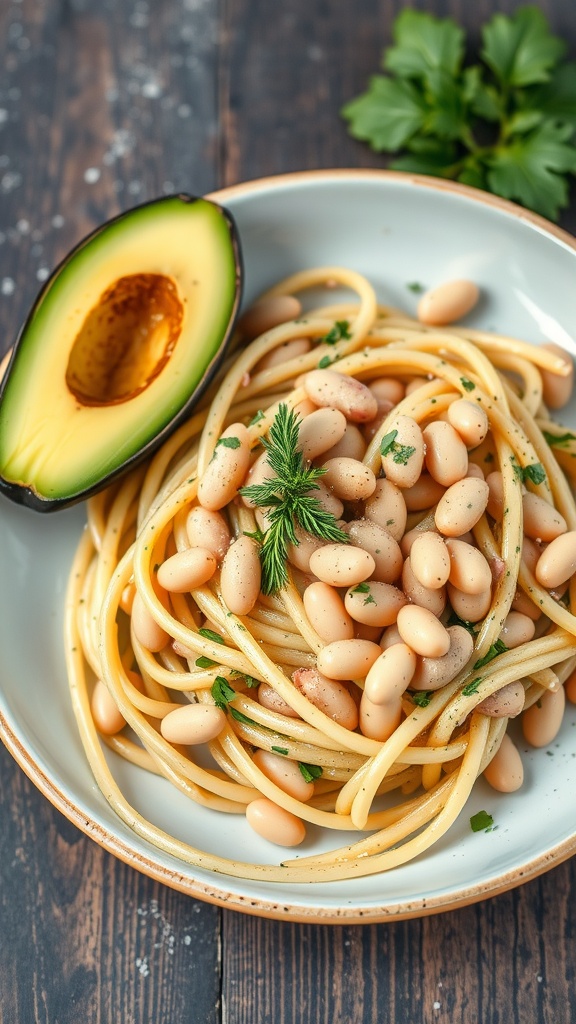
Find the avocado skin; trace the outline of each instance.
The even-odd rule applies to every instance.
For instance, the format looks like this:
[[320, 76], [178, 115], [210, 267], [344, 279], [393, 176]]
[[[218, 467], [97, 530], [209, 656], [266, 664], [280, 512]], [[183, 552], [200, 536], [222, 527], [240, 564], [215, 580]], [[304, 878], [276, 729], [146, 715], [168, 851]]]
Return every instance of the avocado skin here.
[[182, 203], [184, 209], [190, 204], [202, 203], [217, 210], [226, 228], [235, 268], [233, 297], [228, 321], [217, 349], [183, 403], [149, 439], [101, 477], [71, 493], [52, 497], [42, 494], [26, 481], [18, 482], [6, 478], [3, 474], [4, 467], [0, 464], [0, 493], [12, 501], [38, 512], [53, 512], [84, 500], [103, 489], [152, 455], [191, 414], [198, 400], [209, 386], [226, 356], [241, 303], [243, 286], [243, 263], [240, 241], [234, 219], [227, 209], [211, 201], [184, 192], [151, 200], [117, 215], [98, 227], [77, 244], [59, 264], [41, 289], [15, 341], [11, 358], [0, 384], [0, 431], [3, 400], [9, 389], [11, 378], [26, 344], [29, 327], [41, 311], [46, 297], [64, 270], [93, 243], [97, 241], [111, 229], [129, 218], [137, 217], [139, 212], [162, 207], [170, 203]]

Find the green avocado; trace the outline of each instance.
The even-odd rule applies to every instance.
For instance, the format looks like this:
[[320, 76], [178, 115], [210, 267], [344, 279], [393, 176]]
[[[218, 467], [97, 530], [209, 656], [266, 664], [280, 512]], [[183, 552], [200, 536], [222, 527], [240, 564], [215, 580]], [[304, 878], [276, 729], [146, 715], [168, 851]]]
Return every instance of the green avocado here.
[[0, 387], [0, 491], [16, 502], [49, 512], [89, 496], [155, 450], [188, 414], [223, 359], [239, 307], [241, 295], [241, 256], [235, 225], [228, 211], [209, 201], [185, 195], [161, 198], [121, 214], [91, 234], [71, 252], [44, 286], [20, 334]]

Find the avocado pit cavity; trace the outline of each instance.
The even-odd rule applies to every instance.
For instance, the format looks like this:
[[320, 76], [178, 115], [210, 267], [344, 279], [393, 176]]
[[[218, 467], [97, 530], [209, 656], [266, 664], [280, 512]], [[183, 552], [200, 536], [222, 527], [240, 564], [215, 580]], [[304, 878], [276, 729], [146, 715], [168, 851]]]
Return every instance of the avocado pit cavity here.
[[66, 372], [66, 386], [83, 406], [104, 406], [126, 402], [147, 388], [160, 373], [172, 354], [182, 330], [184, 308], [173, 280], [164, 274], [140, 273], [121, 277], [103, 292], [96, 306], [88, 313], [71, 349]]

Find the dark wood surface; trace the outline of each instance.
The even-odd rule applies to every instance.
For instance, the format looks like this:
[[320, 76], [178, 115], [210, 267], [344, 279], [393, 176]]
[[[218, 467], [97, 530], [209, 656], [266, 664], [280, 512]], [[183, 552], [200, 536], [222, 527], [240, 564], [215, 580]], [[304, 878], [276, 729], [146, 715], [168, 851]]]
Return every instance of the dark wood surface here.
[[[145, 1024], [209, 1024], [395, 1022], [492, 1022], [500, 1024], [565, 1024], [576, 1019], [576, 861], [567, 862], [525, 886], [478, 905], [419, 920], [368, 926], [336, 927], [277, 923], [248, 917], [200, 903], [149, 880], [114, 859], [73, 827], [39, 794], [2, 747], [0, 763], [0, 1024]], [[0, 354], [6, 349], [46, 273], [87, 230], [117, 211], [166, 191], [185, 189], [199, 193], [240, 180], [297, 169], [338, 166], [383, 166], [383, 160], [348, 137], [337, 113], [342, 103], [360, 92], [377, 66], [400, 0], [55, 0], [0, 0]], [[458, 17], [477, 42], [480, 24], [496, 10], [512, 12], [514, 0], [427, 0], [416, 7]], [[540, 4], [576, 57], [576, 13], [573, 0], [549, 0]], [[576, 231], [576, 196], [561, 223]]]

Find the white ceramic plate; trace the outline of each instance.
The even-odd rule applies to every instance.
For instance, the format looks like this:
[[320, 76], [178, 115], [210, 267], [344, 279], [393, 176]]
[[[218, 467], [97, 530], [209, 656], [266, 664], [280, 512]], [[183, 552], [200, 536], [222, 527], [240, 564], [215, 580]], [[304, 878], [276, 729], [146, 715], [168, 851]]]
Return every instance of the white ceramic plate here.
[[[79, 740], [68, 697], [62, 646], [62, 607], [68, 569], [84, 517], [82, 506], [45, 518], [0, 499], [0, 727], [3, 740], [32, 780], [65, 815], [109, 850], [151, 876], [202, 899], [265, 916], [306, 920], [352, 922], [414, 916], [471, 902], [521, 883], [576, 852], [576, 708], [571, 709], [551, 750], [523, 751], [526, 781], [520, 793], [501, 797], [480, 781], [454, 828], [427, 855], [386, 875], [327, 884], [283, 885], [245, 881], [191, 869], [138, 838], [114, 815], [94, 783]], [[216, 197], [230, 208], [239, 224], [246, 264], [247, 302], [280, 277], [306, 266], [340, 264], [362, 271], [373, 281], [382, 299], [414, 311], [416, 298], [407, 285], [417, 281], [427, 287], [454, 277], [470, 277], [482, 287], [483, 299], [470, 322], [535, 341], [554, 340], [574, 351], [576, 242], [547, 223], [511, 205], [472, 190], [429, 179], [381, 172], [338, 171], [305, 173], [250, 183], [222, 191]], [[283, 852], [259, 839], [242, 820], [196, 807], [163, 781], [111, 757], [113, 772], [138, 810], [157, 825], [196, 846], [242, 860], [279, 861]], [[493, 815], [497, 828], [489, 833], [472, 833], [468, 817], [483, 808]], [[311, 831], [302, 854], [335, 845]]]

